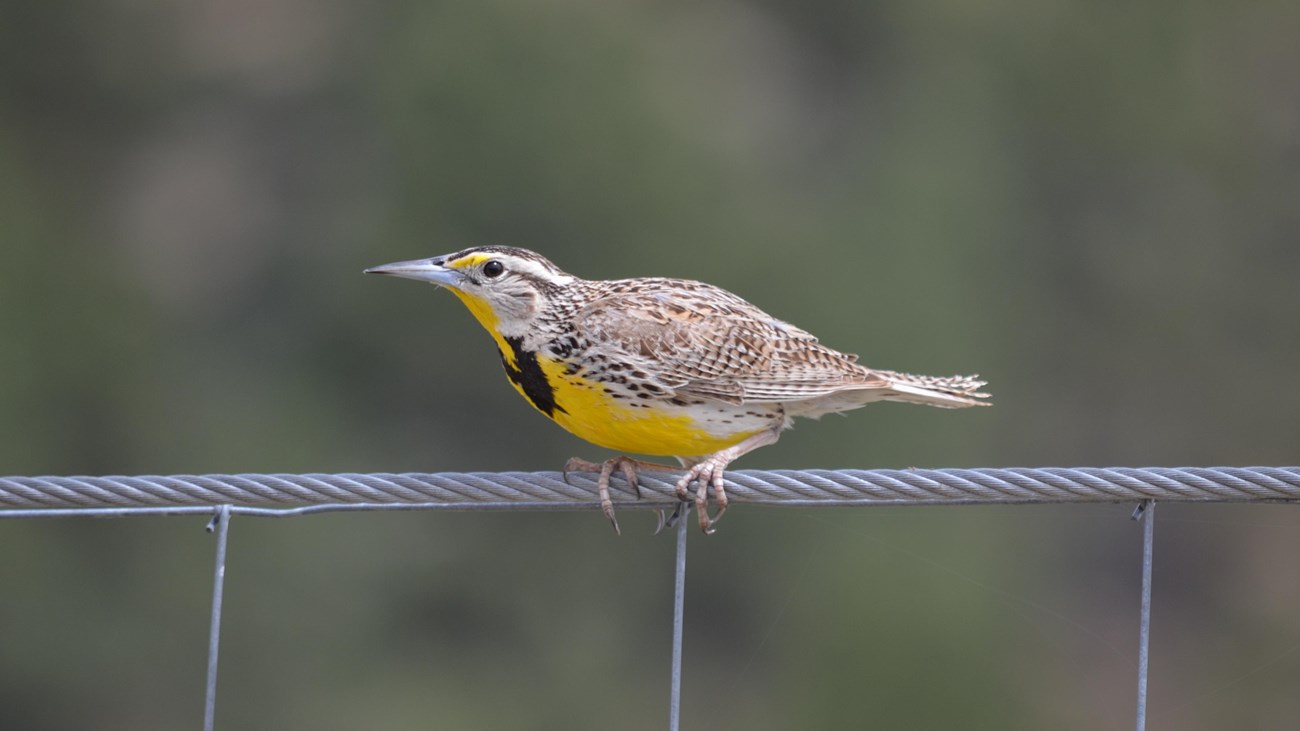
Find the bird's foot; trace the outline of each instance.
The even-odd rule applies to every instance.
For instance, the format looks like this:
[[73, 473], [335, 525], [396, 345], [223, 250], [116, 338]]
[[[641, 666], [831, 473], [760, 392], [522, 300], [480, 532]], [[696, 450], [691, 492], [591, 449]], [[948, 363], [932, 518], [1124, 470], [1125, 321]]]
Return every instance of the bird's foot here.
[[[692, 501], [692, 496], [688, 489], [692, 482], [698, 483], [693, 499], [697, 512], [700, 526], [705, 534], [710, 534], [729, 506], [724, 484], [724, 471], [730, 463], [741, 456], [757, 448], [774, 443], [779, 439], [780, 424], [772, 428], [753, 434], [734, 445], [703, 458], [680, 458], [687, 472], [676, 482], [676, 494], [681, 502]], [[711, 518], [708, 514], [708, 496], [710, 485], [713, 490], [717, 513]], [[673, 515], [674, 520], [683, 512], [680, 505]]]
[[[574, 472], [598, 473], [597, 486], [599, 501], [602, 511], [614, 528], [616, 534], [622, 534], [615, 516], [609, 489], [610, 479], [615, 469], [619, 469], [638, 499], [642, 496], [637, 479], [637, 470], [642, 469], [676, 471], [673, 467], [638, 460], [625, 456], [618, 456], [597, 464], [575, 457], [568, 460], [562, 471], [563, 478], [568, 482], [569, 473]], [[659, 525], [655, 533], [661, 531], [665, 523], [663, 512], [659, 511]]]
[[[697, 482], [697, 488], [693, 497], [701, 529], [706, 535], [714, 532], [716, 523], [720, 521], [728, 506], [728, 500], [724, 486], [724, 472], [731, 460], [721, 455], [715, 455], [690, 466], [676, 484], [675, 489], [679, 500], [686, 502], [693, 499], [688, 489], [692, 482]], [[710, 485], [713, 489], [716, 512], [711, 518], [708, 512], [708, 499]], [[673, 516], [674, 521], [679, 515], [676, 511]]]

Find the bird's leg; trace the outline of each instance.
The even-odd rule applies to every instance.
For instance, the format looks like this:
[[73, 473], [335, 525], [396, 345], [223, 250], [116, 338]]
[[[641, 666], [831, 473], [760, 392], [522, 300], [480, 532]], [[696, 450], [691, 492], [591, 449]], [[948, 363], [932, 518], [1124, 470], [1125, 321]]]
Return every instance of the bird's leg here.
[[[619, 468], [638, 500], [641, 496], [637, 476], [637, 469], [675, 471], [673, 467], [638, 460], [625, 456], [618, 456], [599, 463], [594, 463], [575, 457], [568, 460], [563, 469], [562, 474], [567, 483], [569, 472], [598, 472], [597, 485], [599, 501], [602, 511], [613, 526], [617, 534], [621, 534], [615, 515], [609, 488], [610, 479], [615, 468]], [[662, 529], [664, 520], [661, 511], [659, 527], [656, 532]]]
[[[694, 498], [701, 529], [706, 535], [714, 532], [713, 526], [721, 519], [728, 506], [724, 483], [725, 469], [732, 461], [753, 450], [776, 442], [779, 437], [779, 429], [767, 429], [689, 465], [686, 472], [675, 485], [677, 497], [684, 502], [691, 499], [688, 488], [692, 481], [699, 482]], [[714, 493], [717, 512], [711, 519], [708, 513], [708, 496], [710, 485]]]

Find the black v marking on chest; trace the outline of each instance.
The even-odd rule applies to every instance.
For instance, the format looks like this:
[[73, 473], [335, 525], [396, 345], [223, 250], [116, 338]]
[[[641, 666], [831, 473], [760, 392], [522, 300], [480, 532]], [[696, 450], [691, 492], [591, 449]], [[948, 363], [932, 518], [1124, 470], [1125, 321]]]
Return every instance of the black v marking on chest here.
[[503, 366], [509, 379], [520, 388], [527, 399], [540, 411], [553, 418], [556, 411], [567, 413], [565, 409], [556, 402], [553, 387], [547, 379], [538, 360], [535, 352], [526, 351], [522, 348], [523, 338], [505, 337], [505, 341], [511, 348], [514, 364], [499, 350]]

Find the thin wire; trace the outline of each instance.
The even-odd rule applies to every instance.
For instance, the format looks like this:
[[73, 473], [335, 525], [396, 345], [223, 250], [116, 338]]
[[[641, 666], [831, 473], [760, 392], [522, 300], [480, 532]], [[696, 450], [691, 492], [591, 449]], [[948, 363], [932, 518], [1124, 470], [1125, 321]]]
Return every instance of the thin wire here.
[[221, 621], [228, 535], [232, 513], [230, 505], [221, 505], [208, 526], [208, 531], [217, 530], [217, 541], [213, 587], [213, 595], [209, 639], [207, 672], [205, 698], [204, 731], [213, 731], [215, 720], [215, 709], [220, 628]]
[[1155, 502], [1148, 500], [1143, 503], [1140, 518], [1145, 521], [1143, 528], [1143, 547], [1139, 650], [1136, 731], [1145, 731], [1147, 709], [1151, 599], [1153, 571], [1153, 562]]
[[680, 723], [682, 660], [683, 650], [684, 602], [686, 567], [687, 527], [689, 522], [684, 509], [678, 521], [675, 572], [673, 636], [669, 731], [678, 731]]

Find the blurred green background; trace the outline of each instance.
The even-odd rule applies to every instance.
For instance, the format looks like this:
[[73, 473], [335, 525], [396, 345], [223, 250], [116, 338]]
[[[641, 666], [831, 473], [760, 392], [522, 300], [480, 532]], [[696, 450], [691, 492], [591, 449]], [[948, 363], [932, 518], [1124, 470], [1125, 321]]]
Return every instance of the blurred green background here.
[[[0, 7], [0, 474], [557, 469], [569, 456], [608, 456], [546, 422], [507, 387], [490, 342], [455, 299], [426, 286], [362, 276], [363, 267], [493, 242], [533, 247], [580, 277], [683, 276], [721, 284], [877, 367], [940, 374], [978, 371], [990, 380], [994, 409], [953, 412], [891, 404], [800, 426], [738, 468], [1286, 464], [1300, 463], [1300, 85], [1300, 5], [1284, 2], [911, 2], [465, 3], [274, 0], [19, 0]], [[690, 535], [683, 728], [1092, 729], [1131, 727], [1135, 690], [1140, 530], [1122, 505], [831, 510], [734, 509], [713, 538]], [[660, 729], [667, 724], [672, 544], [644, 513], [626, 513], [620, 539], [597, 514], [353, 514], [274, 521], [240, 518], [232, 526], [217, 726], [229, 729]], [[199, 726], [214, 545], [200, 518], [0, 521], [0, 729], [179, 729]], [[1300, 716], [1300, 518], [1293, 507], [1164, 505], [1157, 529], [1150, 720], [1154, 729], [1292, 728]]]

